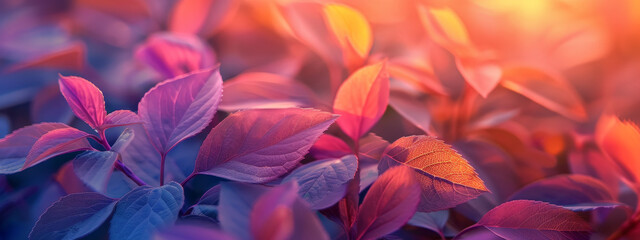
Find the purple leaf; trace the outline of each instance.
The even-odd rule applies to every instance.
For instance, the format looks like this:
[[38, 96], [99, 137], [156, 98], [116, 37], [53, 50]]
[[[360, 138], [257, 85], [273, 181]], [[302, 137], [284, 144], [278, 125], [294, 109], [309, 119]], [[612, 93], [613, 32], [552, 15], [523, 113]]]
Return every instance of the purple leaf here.
[[85, 150], [94, 150], [87, 140], [86, 138], [91, 135], [87, 133], [73, 128], [64, 128], [53, 130], [43, 135], [34, 144], [26, 158], [26, 160], [22, 170], [31, 167], [44, 161], [52, 157], [66, 153]]
[[96, 129], [103, 124], [106, 116], [105, 103], [102, 92], [94, 85], [90, 82], [82, 78], [70, 76], [68, 77], [60, 76], [59, 83], [60, 91], [76, 116], [85, 122], [94, 129]]
[[99, 152], [97, 151], [88, 151], [78, 155], [73, 161], [73, 169], [78, 178], [94, 190], [103, 193], [106, 191], [107, 185], [113, 171], [114, 165], [118, 157], [118, 153], [110, 151]]
[[323, 209], [331, 206], [340, 200], [345, 194], [347, 187], [347, 183], [354, 178], [358, 165], [358, 161], [354, 155], [350, 155], [337, 159], [318, 160], [300, 167], [296, 169], [283, 180], [283, 183], [295, 181], [299, 184], [299, 196], [310, 204], [311, 209]]
[[220, 109], [229, 112], [245, 109], [260, 108], [279, 108], [302, 107], [309, 107], [313, 105], [314, 99], [314, 95], [313, 91], [303, 84], [292, 79], [290, 79], [274, 74], [268, 73], [249, 72], [240, 75], [228, 81], [224, 81], [224, 88], [225, 94], [220, 105]]
[[135, 55], [136, 59], [148, 65], [167, 79], [213, 66], [215, 62], [215, 57], [213, 51], [201, 40], [198, 37], [186, 34], [160, 33], [153, 35], [142, 45], [137, 49]]
[[511, 196], [508, 201], [517, 200], [531, 200], [542, 201], [557, 205], [568, 205], [609, 201], [616, 201], [611, 193], [603, 183], [596, 179], [585, 175], [559, 175], [537, 181], [526, 186]]
[[255, 183], [268, 182], [288, 172], [297, 166], [314, 142], [335, 120], [336, 116], [332, 114], [312, 109], [304, 109], [292, 108], [290, 109], [257, 109], [238, 112], [227, 117], [212, 130], [203, 143], [196, 161], [194, 173], [199, 173], [221, 177], [236, 181]]
[[246, 240], [252, 239], [249, 229], [249, 217], [254, 204], [259, 197], [269, 189], [264, 186], [233, 182], [224, 182], [221, 183], [218, 218], [222, 229], [227, 232], [234, 233], [239, 239]]
[[250, 230], [254, 238], [260, 240], [268, 240], [272, 239], [276, 240], [295, 239], [330, 239], [315, 214], [307, 206], [305, 202], [301, 201], [298, 197], [298, 185], [294, 182], [289, 182], [271, 189], [261, 196], [256, 201], [250, 214]]
[[156, 230], [160, 229], [174, 223], [184, 202], [184, 196], [182, 187], [173, 181], [163, 186], [154, 188], [147, 186], [138, 187], [133, 190], [121, 198], [118, 202], [112, 219], [109, 233], [111, 239], [122, 239], [126, 240], [131, 239], [150, 239]]
[[99, 126], [99, 129], [106, 129], [114, 127], [124, 126], [136, 124], [141, 124], [142, 122], [136, 113], [127, 110], [117, 110], [107, 115], [103, 124], [103, 125]]
[[40, 217], [29, 235], [29, 239], [35, 240], [42, 239], [77, 239], [87, 235], [95, 230], [107, 220], [113, 211], [116, 204], [115, 200], [96, 193], [88, 192], [68, 195], [62, 198], [49, 207]]
[[357, 239], [377, 239], [395, 231], [404, 225], [415, 213], [420, 199], [420, 188], [416, 180], [413, 176], [413, 170], [408, 167], [402, 166], [389, 169], [377, 179], [371, 187], [360, 206], [355, 224], [357, 235]]
[[161, 154], [165, 154], [173, 148], [177, 143], [202, 131], [211, 121], [215, 113], [222, 94], [222, 80], [217, 67], [184, 75], [160, 83], [146, 93], [138, 105], [138, 114], [143, 122], [153, 145]]
[[228, 240], [232, 240], [236, 239], [230, 236], [230, 235], [219, 230], [208, 227], [196, 225], [175, 225], [168, 229], [160, 231], [155, 234], [153, 238], [155, 240], [182, 240], [205, 239]]
[[27, 156], [33, 145], [46, 133], [53, 130], [71, 127], [61, 123], [41, 123], [32, 125], [16, 130], [2, 139], [0, 139], [0, 174], [9, 174], [21, 171], [22, 170]]
[[576, 213], [558, 206], [538, 201], [522, 200], [515, 200], [500, 205], [485, 214], [479, 222], [463, 231], [461, 235], [471, 229], [477, 227], [484, 227], [499, 236], [505, 239], [588, 239], [591, 228], [589, 224]]

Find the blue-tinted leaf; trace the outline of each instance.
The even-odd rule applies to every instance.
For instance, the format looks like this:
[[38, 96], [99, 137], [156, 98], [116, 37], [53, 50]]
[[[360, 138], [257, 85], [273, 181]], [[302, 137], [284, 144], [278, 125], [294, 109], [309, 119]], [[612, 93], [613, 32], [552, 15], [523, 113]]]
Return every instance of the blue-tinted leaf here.
[[240, 239], [247, 240], [252, 239], [249, 229], [249, 217], [254, 204], [258, 197], [268, 190], [270, 189], [264, 186], [232, 182], [223, 182], [221, 185], [218, 218], [222, 227], [226, 232], [233, 233]]
[[228, 234], [219, 230], [208, 227], [196, 225], [176, 225], [170, 228], [156, 233], [153, 239], [156, 240], [191, 240], [204, 239], [227, 240], [231, 240], [235, 239]]
[[68, 195], [62, 198], [56, 202], [44, 212], [29, 235], [29, 239], [35, 240], [40, 239], [75, 239], [87, 235], [99, 227], [105, 221], [109, 218], [116, 204], [115, 200], [96, 193], [80, 193]]
[[444, 211], [439, 211], [427, 213], [423, 212], [416, 212], [413, 217], [409, 220], [407, 224], [428, 229], [433, 231], [437, 233], [444, 239], [443, 232], [444, 227], [449, 217], [449, 210], [442, 210]]
[[138, 105], [138, 115], [143, 122], [152, 143], [160, 153], [166, 153], [181, 141], [202, 131], [211, 121], [216, 111], [222, 95], [222, 80], [219, 69], [216, 67], [180, 76], [157, 85], [146, 93]]
[[348, 183], [355, 175], [358, 165], [357, 158], [353, 155], [349, 155], [338, 159], [333, 159], [319, 160], [302, 166], [296, 169], [283, 180], [284, 183], [292, 181], [297, 181], [299, 185], [298, 193], [301, 198], [307, 201], [312, 209], [323, 209], [329, 207], [337, 202], [344, 196]]
[[88, 133], [72, 128], [62, 128], [50, 131], [40, 137], [33, 145], [28, 154], [24, 165], [22, 169], [28, 168], [38, 164], [52, 157], [66, 153], [85, 150], [93, 150], [93, 148], [86, 139], [90, 136]]
[[113, 171], [114, 165], [118, 157], [118, 153], [110, 151], [99, 152], [97, 151], [87, 151], [87, 152], [77, 155], [73, 162], [73, 169], [78, 178], [94, 190], [98, 192], [105, 192], [109, 180]]
[[127, 194], [118, 202], [112, 221], [111, 219], [110, 239], [116, 239], [120, 240], [127, 239], [150, 239], [154, 232], [158, 229], [174, 223], [184, 202], [184, 196], [182, 187], [173, 181], [163, 186], [154, 188], [146, 186], [138, 187]]
[[0, 174], [11, 174], [20, 171], [23, 167], [27, 156], [32, 147], [43, 135], [52, 130], [71, 127], [61, 123], [41, 123], [28, 126], [17, 130], [8, 135], [4, 138], [0, 140]]
[[114, 144], [111, 149], [111, 151], [119, 153], [124, 151], [130, 144], [134, 139], [135, 138], [135, 134], [133, 130], [134, 129], [128, 128], [123, 131]]

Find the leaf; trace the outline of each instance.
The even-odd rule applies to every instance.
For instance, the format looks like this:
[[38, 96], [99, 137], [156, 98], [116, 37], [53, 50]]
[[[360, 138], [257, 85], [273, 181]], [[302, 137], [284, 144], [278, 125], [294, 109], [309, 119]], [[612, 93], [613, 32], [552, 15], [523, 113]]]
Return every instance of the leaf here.
[[245, 109], [260, 108], [279, 108], [302, 107], [309, 107], [313, 105], [314, 101], [314, 95], [313, 91], [303, 84], [292, 79], [289, 79], [275, 74], [256, 72], [249, 72], [237, 76], [229, 81], [225, 81], [223, 86], [225, 93], [219, 109], [229, 112]]
[[73, 161], [73, 169], [78, 178], [94, 190], [98, 192], [105, 193], [107, 185], [119, 153], [108, 151], [101, 152], [95, 151], [88, 151], [77, 156]]
[[160, 83], [146, 93], [138, 105], [138, 114], [143, 122], [152, 143], [161, 154], [166, 154], [179, 142], [200, 132], [210, 123], [216, 111], [222, 95], [222, 81], [218, 67], [180, 76], [170, 80]]
[[595, 135], [596, 140], [604, 153], [613, 160], [622, 176], [638, 186], [640, 183], [640, 147], [640, 129], [633, 122], [627, 121], [622, 121], [618, 118], [614, 116], [603, 116], [598, 122]]
[[542, 201], [561, 206], [588, 203], [603, 202], [607, 201], [611, 202], [615, 201], [614, 197], [604, 184], [598, 180], [588, 176], [580, 175], [561, 175], [548, 178], [537, 181], [526, 186], [511, 196], [508, 200], [533, 200]]
[[476, 224], [470, 228], [481, 226], [486, 228], [495, 234], [505, 239], [588, 239], [591, 229], [590, 225], [577, 214], [571, 211], [558, 206], [538, 201], [522, 200], [515, 200], [500, 205], [490, 211]]
[[404, 137], [399, 139], [387, 147], [378, 168], [380, 172], [384, 172], [388, 168], [399, 165], [405, 165], [411, 167], [422, 189], [421, 194], [421, 201], [418, 211], [429, 212], [450, 208], [475, 198], [488, 190], [471, 165], [454, 150], [450, 146], [435, 138], [422, 135]]
[[482, 97], [486, 98], [499, 83], [502, 76], [502, 70], [497, 63], [490, 61], [482, 61], [456, 58], [456, 65], [461, 74], [469, 85], [475, 89]]
[[131, 143], [135, 138], [135, 134], [133, 129], [129, 128], [126, 128], [121, 134], [113, 145], [111, 149], [111, 151], [118, 153], [120, 153], [124, 151]]
[[81, 43], [76, 43], [68, 45], [69, 46], [54, 52], [46, 54], [19, 64], [10, 67], [3, 71], [8, 72], [20, 71], [32, 69], [47, 68], [69, 70], [80, 72], [84, 68], [85, 46]]
[[335, 120], [336, 116], [330, 113], [309, 109], [289, 108], [291, 109], [258, 109], [242, 111], [230, 115], [217, 125], [209, 134], [202, 145], [196, 161], [194, 173], [211, 175], [225, 178], [236, 181], [255, 183], [268, 182], [288, 172], [297, 166], [314, 142]]
[[537, 69], [525, 67], [511, 67], [503, 70], [502, 79], [500, 83], [504, 87], [522, 95], [550, 110], [560, 114], [568, 118], [579, 121], [585, 120], [587, 116], [582, 99], [575, 89], [560, 76], [551, 74]]
[[153, 234], [157, 230], [174, 223], [184, 202], [184, 196], [182, 187], [173, 181], [163, 186], [154, 188], [147, 186], [141, 186], [136, 188], [121, 198], [116, 206], [115, 212], [111, 222], [110, 233], [110, 239], [150, 239]]
[[373, 37], [371, 28], [364, 15], [357, 10], [346, 5], [333, 3], [323, 5], [323, 10], [326, 23], [330, 31], [337, 39], [343, 52], [343, 57], [346, 64], [349, 68], [356, 68], [360, 66], [368, 56], [373, 43]]
[[339, 138], [332, 135], [326, 134], [322, 134], [310, 149], [310, 153], [313, 157], [317, 159], [338, 158], [342, 157], [351, 153], [352, 151], [348, 144]]
[[448, 50], [458, 57], [463, 56], [468, 56], [474, 53], [473, 47], [466, 28], [464, 24], [457, 14], [451, 9], [447, 7], [431, 7], [419, 6], [420, 16], [430, 38], [435, 42]]
[[115, 200], [96, 193], [86, 192], [88, 193], [81, 193], [68, 195], [62, 198], [49, 207], [40, 217], [29, 235], [29, 239], [33, 240], [42, 239], [75, 239], [83, 237], [92, 232], [102, 225], [111, 215], [116, 204]]
[[298, 191], [298, 185], [294, 181], [272, 188], [257, 199], [250, 214], [250, 230], [254, 238], [259, 240], [298, 239], [330, 239], [313, 211], [308, 209], [305, 203], [300, 200], [297, 195]]
[[85, 122], [94, 129], [96, 129], [103, 124], [106, 116], [105, 103], [102, 92], [94, 85], [90, 82], [82, 78], [70, 76], [68, 77], [60, 76], [59, 81], [60, 91], [76, 116]]
[[27, 156], [22, 170], [33, 166], [55, 156], [71, 152], [87, 150], [94, 150], [87, 140], [90, 134], [73, 128], [62, 128], [50, 131], [40, 137], [33, 145]]
[[178, 1], [174, 7], [169, 20], [169, 30], [173, 32], [180, 33], [208, 36], [212, 34], [217, 30], [228, 15], [231, 15], [238, 4], [231, 0], [181, 0], [183, 1]]
[[416, 212], [414, 215], [407, 223], [407, 224], [431, 230], [439, 234], [442, 239], [446, 239], [443, 234], [443, 230], [447, 221], [449, 218], [449, 210], [442, 210], [444, 211], [430, 212], [432, 213]]
[[[195, 71], [210, 67], [215, 64], [216, 58], [212, 50], [207, 44], [197, 37], [192, 35], [165, 33], [157, 33], [150, 36], [144, 44], [138, 47], [135, 53], [135, 58], [139, 61], [144, 63], [152, 68], [166, 79], [172, 78]], [[184, 2], [197, 2], [195, 1], [180, 1], [181, 5]]]
[[179, 224], [172, 227], [168, 229], [162, 230], [154, 235], [153, 240], [181, 240], [204, 239], [229, 240], [235, 239], [228, 234], [210, 227], [201, 226], [196, 224], [186, 225], [188, 224]]
[[131, 125], [136, 124], [142, 124], [142, 120], [138, 116], [138, 115], [131, 111], [127, 110], [117, 110], [112, 112], [107, 115], [105, 119], [104, 124], [98, 128], [102, 130], [115, 127]]
[[340, 200], [345, 194], [347, 188], [347, 184], [355, 175], [358, 165], [358, 161], [355, 155], [349, 155], [338, 159], [334, 159], [318, 160], [300, 167], [295, 170], [283, 179], [283, 183], [295, 181], [299, 184], [298, 193], [300, 197], [310, 204], [311, 209], [322, 209], [330, 207]]
[[334, 113], [341, 115], [337, 123], [343, 131], [357, 143], [360, 137], [370, 130], [384, 114], [389, 100], [389, 76], [386, 67], [386, 62], [383, 62], [366, 66], [356, 71], [340, 86], [335, 99], [333, 107]]
[[222, 182], [221, 185], [218, 217], [222, 229], [227, 232], [234, 233], [239, 239], [246, 240], [252, 239], [249, 223], [250, 215], [255, 202], [260, 196], [269, 189], [265, 186], [234, 182]]
[[0, 139], [0, 174], [9, 174], [21, 171], [24, 165], [27, 155], [34, 144], [46, 133], [53, 130], [71, 127], [61, 123], [39, 123], [16, 130], [2, 139]]
[[413, 216], [420, 201], [420, 188], [414, 177], [410, 168], [402, 166], [392, 168], [380, 176], [371, 187], [360, 206], [355, 224], [357, 235], [357, 239], [377, 239], [395, 231], [401, 227]]
[[590, 141], [580, 146], [578, 146], [569, 153], [568, 160], [570, 168], [572, 174], [581, 174], [590, 176], [600, 180], [604, 183], [614, 196], [617, 196], [620, 188], [618, 171], [615, 163], [604, 154], [594, 141]]

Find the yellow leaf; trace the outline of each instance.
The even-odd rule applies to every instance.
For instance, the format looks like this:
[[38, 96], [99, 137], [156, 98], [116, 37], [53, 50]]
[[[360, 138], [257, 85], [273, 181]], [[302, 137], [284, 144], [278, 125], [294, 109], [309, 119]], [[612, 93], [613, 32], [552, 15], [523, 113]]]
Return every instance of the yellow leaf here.
[[373, 42], [372, 31], [364, 15], [352, 8], [341, 4], [328, 4], [324, 6], [324, 11], [327, 23], [330, 30], [337, 38], [343, 48], [351, 48], [362, 58], [366, 58], [372, 46]]

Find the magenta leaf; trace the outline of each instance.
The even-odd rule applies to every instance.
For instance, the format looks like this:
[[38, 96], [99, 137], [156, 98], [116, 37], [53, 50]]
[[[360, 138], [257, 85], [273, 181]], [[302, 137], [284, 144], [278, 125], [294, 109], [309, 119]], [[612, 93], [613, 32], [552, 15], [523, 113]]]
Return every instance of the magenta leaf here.
[[118, 153], [110, 151], [99, 152], [97, 151], [88, 151], [78, 155], [73, 161], [73, 169], [78, 178], [94, 190], [98, 192], [104, 193], [118, 156]]
[[154, 188], [147, 186], [141, 186], [136, 188], [121, 198], [118, 202], [111, 223], [109, 233], [111, 239], [150, 239], [155, 232], [160, 229], [174, 223], [184, 202], [184, 198], [183, 189], [179, 183], [171, 182], [163, 186]]
[[305, 202], [301, 201], [298, 197], [298, 186], [296, 182], [289, 182], [273, 188], [265, 193], [257, 199], [250, 214], [250, 231], [255, 239], [263, 240], [310, 239], [330, 239], [316, 216], [307, 206]]
[[248, 72], [240, 75], [224, 83], [224, 89], [225, 93], [222, 101], [220, 105], [220, 109], [229, 112], [245, 109], [260, 108], [279, 108], [302, 107], [309, 107], [313, 105], [314, 101], [314, 95], [313, 91], [303, 84], [292, 79], [286, 78], [275, 74], [256, 72]]
[[310, 149], [310, 154], [317, 159], [335, 158], [339, 158], [352, 153], [352, 151], [348, 144], [339, 138], [332, 135], [326, 134], [322, 134]]
[[96, 193], [88, 192], [68, 195], [62, 198], [49, 207], [40, 217], [29, 235], [29, 239], [33, 240], [66, 239], [78, 239], [92, 232], [102, 225], [111, 215], [116, 204], [115, 200]]
[[371, 187], [360, 206], [355, 224], [357, 235], [357, 239], [377, 239], [393, 232], [403, 226], [415, 214], [420, 198], [420, 188], [410, 168], [405, 166], [399, 166], [389, 169], [376, 180]]
[[236, 181], [255, 183], [268, 182], [288, 172], [297, 166], [314, 142], [335, 120], [336, 116], [332, 114], [312, 109], [305, 109], [291, 108], [289, 109], [257, 109], [238, 112], [227, 117], [212, 130], [203, 143], [196, 161], [194, 173], [206, 174], [225, 178]]
[[136, 124], [142, 124], [142, 120], [138, 116], [138, 115], [131, 111], [127, 110], [117, 110], [108, 114], [105, 119], [103, 125], [99, 126], [99, 129], [106, 129], [114, 127], [124, 126]]
[[106, 116], [105, 103], [102, 92], [94, 85], [90, 82], [82, 78], [70, 76], [68, 77], [60, 76], [59, 83], [60, 91], [76, 116], [85, 122], [94, 129], [96, 129], [103, 124]]
[[355, 155], [348, 155], [338, 159], [332, 159], [318, 160], [295, 169], [291, 174], [284, 178], [283, 183], [295, 181], [299, 184], [298, 193], [300, 197], [310, 204], [311, 209], [322, 209], [330, 207], [344, 197], [347, 187], [347, 183], [354, 178], [358, 165], [358, 161]]
[[218, 208], [218, 219], [223, 230], [230, 233], [234, 233], [237, 238], [244, 240], [248, 240], [253, 239], [249, 230], [249, 218], [255, 201], [270, 188], [260, 185], [232, 182], [222, 182], [220, 190], [220, 198]]
[[505, 239], [588, 239], [591, 228], [589, 224], [576, 213], [558, 206], [543, 202], [526, 200], [516, 200], [501, 204], [484, 215], [480, 221], [461, 233], [462, 234], [470, 229], [477, 227], [483, 227], [489, 230], [495, 234]]
[[26, 158], [33, 145], [46, 133], [53, 130], [71, 127], [61, 123], [39, 123], [16, 130], [2, 139], [0, 139], [0, 174], [9, 174], [21, 171], [25, 163]]
[[177, 76], [210, 67], [215, 64], [215, 56], [212, 50], [201, 40], [197, 36], [185, 34], [163, 33], [158, 33], [153, 35], [142, 45], [137, 49], [135, 55], [136, 59], [148, 65], [167, 79], [173, 78]]
[[73, 128], [62, 128], [60, 129], [53, 130], [43, 135], [34, 143], [26, 158], [26, 160], [22, 170], [33, 166], [53, 157], [66, 153], [85, 150], [94, 150], [87, 140], [90, 134]]
[[153, 145], [161, 154], [165, 154], [181, 141], [198, 133], [210, 123], [215, 113], [222, 94], [222, 81], [218, 67], [186, 74], [160, 83], [146, 93], [138, 105], [138, 114], [143, 122]]

